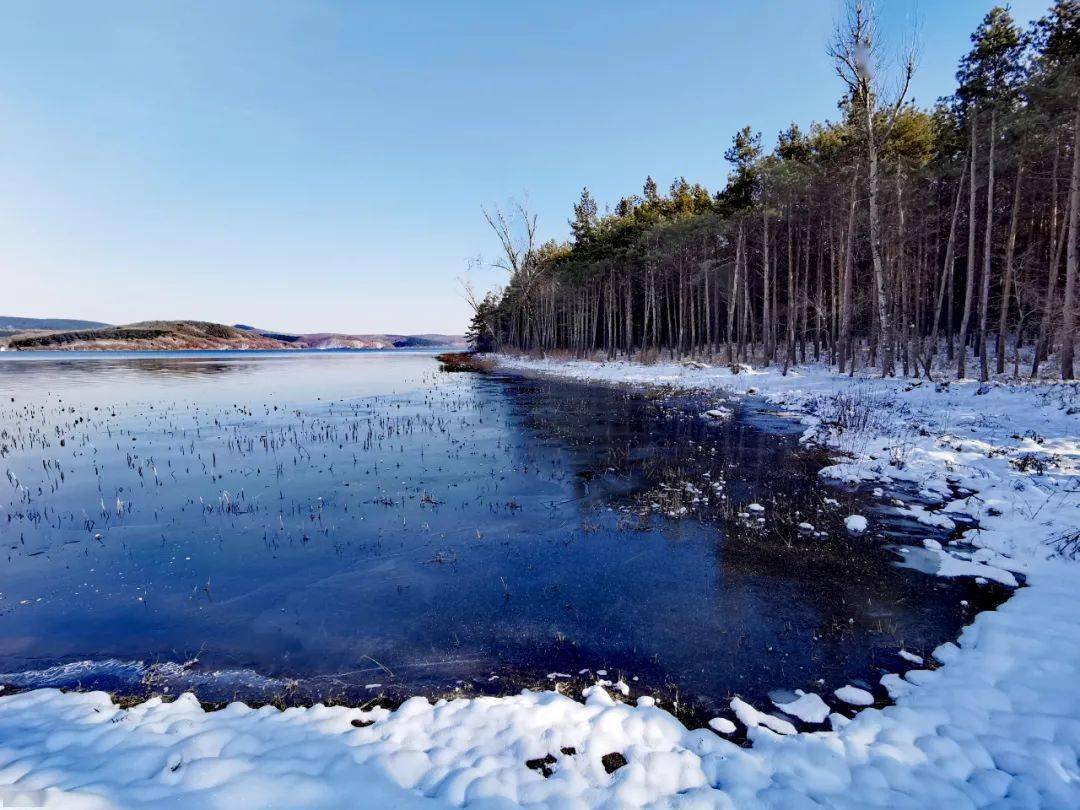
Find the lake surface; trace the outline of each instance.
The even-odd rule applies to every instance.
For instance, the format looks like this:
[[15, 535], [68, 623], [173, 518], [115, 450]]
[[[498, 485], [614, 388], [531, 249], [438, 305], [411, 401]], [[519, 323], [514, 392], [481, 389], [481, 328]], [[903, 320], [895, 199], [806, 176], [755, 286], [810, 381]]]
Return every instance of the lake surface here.
[[800, 428], [751, 400], [727, 403], [736, 416], [723, 422], [700, 416], [721, 401], [716, 395], [671, 395], [501, 375], [445, 374], [426, 352], [246, 353], [0, 355], [0, 551], [0, 683], [101, 688], [134, 695], [191, 688], [208, 702], [237, 698], [283, 702], [394, 700], [411, 694], [496, 693], [550, 683], [550, 674], [625, 681], [634, 693], [659, 694], [706, 718], [735, 693], [762, 704], [773, 690], [808, 689], [826, 694], [848, 682], [876, 685], [881, 673], [909, 667], [897, 655], [901, 647], [924, 655], [954, 635], [993, 591], [897, 567], [898, 554], [877, 533], [849, 539], [841, 522], [852, 511], [868, 515], [901, 543], [933, 535], [874, 512], [862, 495], [826, 485], [815, 475], [823, 460], [798, 446]]

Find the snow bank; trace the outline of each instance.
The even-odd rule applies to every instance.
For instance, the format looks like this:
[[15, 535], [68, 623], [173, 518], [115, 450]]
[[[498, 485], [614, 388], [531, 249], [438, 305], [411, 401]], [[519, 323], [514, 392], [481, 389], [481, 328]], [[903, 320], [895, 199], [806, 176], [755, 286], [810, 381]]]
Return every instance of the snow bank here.
[[[641, 807], [1080, 807], [1080, 593], [1077, 564], [1057, 556], [1048, 541], [1080, 526], [1075, 480], [1080, 462], [1075, 386], [948, 385], [838, 377], [825, 369], [753, 372], [700, 367], [508, 361], [508, 365], [592, 380], [671, 384], [757, 392], [806, 422], [806, 436], [848, 454], [822, 474], [840, 480], [911, 485], [932, 507], [900, 507], [920, 523], [971, 515], [981, 528], [964, 530], [962, 545], [919, 551], [941, 556], [947, 575], [1023, 574], [1027, 583], [996, 611], [981, 613], [957, 640], [933, 651], [938, 668], [925, 669], [914, 653], [897, 658], [920, 667], [881, 678], [896, 705], [856, 710], [835, 701], [829, 731], [795, 733], [792, 724], [735, 698], [731, 706], [753, 746], [742, 749], [709, 729], [688, 730], [647, 697], [634, 706], [617, 702], [599, 685], [581, 703], [551, 691], [509, 697], [407, 702], [396, 711], [317, 707], [282, 711], [234, 704], [219, 712], [205, 713], [191, 696], [119, 710], [103, 693], [65, 694], [48, 689], [0, 698], [0, 804], [66, 807], [421, 807], [444, 806]], [[820, 717], [821, 707], [808, 694], [780, 708], [795, 717]], [[730, 732], [730, 720], [712, 724], [717, 731]]]

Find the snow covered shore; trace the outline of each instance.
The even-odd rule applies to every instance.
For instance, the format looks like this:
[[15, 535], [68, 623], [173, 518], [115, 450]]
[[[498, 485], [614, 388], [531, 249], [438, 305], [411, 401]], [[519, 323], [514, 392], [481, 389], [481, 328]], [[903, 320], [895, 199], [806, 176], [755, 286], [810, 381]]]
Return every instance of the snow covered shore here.
[[[912, 661], [912, 669], [882, 679], [896, 705], [862, 710], [852, 720], [834, 710], [827, 731], [789, 734], [790, 724], [766, 706], [733, 706], [754, 747], [742, 749], [707, 728], [689, 731], [646, 697], [633, 706], [614, 701], [600, 685], [581, 703], [554, 692], [439, 702], [413, 698], [396, 711], [330, 708], [254, 710], [239, 704], [208, 714], [189, 696], [119, 710], [103, 693], [71, 694], [42, 690], [0, 698], [0, 805], [215, 807], [609, 806], [748, 807], [1080, 807], [1080, 568], [1052, 542], [1080, 529], [1080, 393], [1070, 385], [1008, 386], [959, 382], [940, 389], [934, 383], [838, 377], [826, 368], [745, 372], [664, 365], [502, 359], [507, 367], [592, 381], [650, 383], [760, 394], [806, 423], [806, 436], [847, 454], [821, 474], [852, 482], [905, 482], [938, 507], [893, 505], [917, 521], [938, 526], [962, 513], [980, 521], [962, 546], [922, 550], [942, 575], [1026, 582], [999, 610], [980, 614], [958, 639], [937, 649], [935, 669]], [[613, 753], [621, 754], [627, 764], [610, 773]], [[837, 710], [844, 696], [822, 695]], [[820, 700], [799, 701], [815, 712]]]

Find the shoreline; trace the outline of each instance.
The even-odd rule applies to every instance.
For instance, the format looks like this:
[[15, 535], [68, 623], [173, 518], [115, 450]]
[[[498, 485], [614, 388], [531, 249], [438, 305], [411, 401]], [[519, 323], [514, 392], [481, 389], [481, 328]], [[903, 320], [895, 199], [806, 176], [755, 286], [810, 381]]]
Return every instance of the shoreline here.
[[[1028, 581], [996, 610], [980, 613], [958, 638], [934, 651], [940, 668], [918, 668], [882, 679], [895, 705], [830, 717], [831, 731], [777, 734], [761, 708], [737, 711], [754, 747], [743, 749], [707, 729], [689, 731], [647, 697], [634, 706], [613, 701], [602, 682], [586, 689], [583, 704], [553, 691], [438, 701], [411, 698], [395, 711], [336, 708], [252, 709], [239, 703], [207, 714], [189, 694], [165, 704], [158, 698], [121, 710], [103, 693], [62, 693], [45, 689], [0, 698], [0, 735], [11, 740], [16, 728], [31, 751], [17, 758], [28, 783], [45, 784], [48, 758], [68, 755], [71, 767], [52, 784], [22, 794], [18, 785], [0, 785], [0, 798], [105, 806], [140, 800], [250, 796], [247, 806], [272, 805], [287, 755], [314, 762], [316, 752], [340, 765], [314, 781], [303, 766], [288, 773], [296, 805], [333, 806], [361, 782], [373, 801], [407, 807], [423, 794], [451, 805], [494, 797], [519, 803], [702, 801], [740, 806], [789, 805], [799, 796], [836, 804], [894, 802], [984, 804], [1035, 797], [1050, 805], [1080, 802], [1075, 760], [1080, 747], [1080, 631], [1071, 627], [1080, 607], [1075, 562], [1052, 557], [1043, 541], [1059, 528], [1080, 525], [1076, 499], [1064, 491], [1080, 459], [1075, 422], [1076, 385], [981, 386], [973, 382], [916, 385], [910, 380], [850, 379], [821, 368], [754, 371], [733, 375], [727, 369], [573, 361], [530, 361], [499, 357], [501, 367], [584, 381], [713, 388], [760, 395], [804, 421], [804, 439], [850, 455], [819, 474], [845, 482], [906, 481], [943, 502], [939, 511], [909, 509], [911, 518], [930, 525], [961, 511], [978, 511], [971, 558], [928, 547], [950, 575], [995, 578], [1018, 572]], [[106, 737], [117, 748], [163, 753], [122, 785], [105, 786], [90, 776], [106, 755], [92, 746]], [[229, 739], [190, 763], [227, 777], [197, 787], [173, 745], [193, 746], [207, 734]], [[601, 760], [615, 752], [629, 763], [609, 775]], [[552, 756], [549, 780], [524, 763]], [[234, 738], [249, 739], [247, 754], [232, 752]], [[958, 423], [935, 421], [935, 412], [957, 416]]]

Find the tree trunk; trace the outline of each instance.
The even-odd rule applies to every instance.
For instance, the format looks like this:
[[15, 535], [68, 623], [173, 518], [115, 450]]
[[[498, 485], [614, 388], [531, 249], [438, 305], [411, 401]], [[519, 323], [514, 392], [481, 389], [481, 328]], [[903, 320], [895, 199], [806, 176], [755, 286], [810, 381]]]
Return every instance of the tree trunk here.
[[1058, 223], [1058, 201], [1060, 150], [1058, 142], [1055, 137], [1053, 163], [1051, 177], [1051, 218], [1049, 230], [1049, 262], [1047, 283], [1041, 322], [1034, 352], [1031, 373], [1032, 380], [1037, 378], [1040, 362], [1048, 352], [1048, 344], [1050, 339], [1058, 272], [1065, 236], [1067, 231], [1068, 207], [1066, 204], [1066, 213], [1059, 232]]
[[1078, 260], [1078, 229], [1080, 229], [1080, 97], [1078, 97], [1073, 126], [1073, 158], [1070, 182], [1068, 241], [1066, 251], [1066, 277], [1062, 319], [1061, 375], [1063, 380], [1074, 380], [1075, 318], [1076, 277]]
[[735, 366], [735, 356], [733, 344], [736, 311], [738, 306], [740, 289], [740, 273], [742, 261], [744, 232], [742, 221], [740, 222], [737, 235], [735, 263], [730, 294], [728, 302], [727, 321], [727, 357], [729, 365]]
[[787, 233], [787, 293], [788, 294], [786, 348], [782, 374], [786, 375], [788, 368], [795, 363], [795, 318], [796, 314], [795, 273], [795, 259], [793, 253], [792, 228], [792, 217], [789, 209]]
[[885, 271], [881, 248], [881, 228], [879, 202], [878, 154], [874, 133], [873, 115], [869, 96], [864, 98], [865, 121], [868, 153], [869, 214], [870, 224], [870, 242], [882, 353], [882, 376], [893, 376], [895, 372], [893, 358], [893, 334], [891, 314], [888, 305]]
[[980, 380], [984, 382], [989, 379], [989, 367], [987, 343], [987, 331], [989, 296], [991, 273], [995, 170], [996, 109], [991, 111], [991, 123], [989, 137], [986, 214], [985, 220], [983, 268], [979, 311], [980, 315], [979, 328]]
[[900, 288], [900, 332], [902, 369], [905, 376], [909, 375], [910, 363], [910, 349], [909, 345], [910, 321], [909, 299], [912, 285], [905, 257], [905, 251], [907, 238], [903, 192], [901, 163], [898, 159], [895, 174], [898, 223], [896, 253], [894, 262], [895, 272]]
[[841, 302], [840, 307], [840, 332], [839, 336], [840, 352], [839, 372], [844, 373], [848, 365], [854, 372], [854, 359], [851, 355], [851, 299], [854, 258], [854, 235], [856, 204], [857, 168], [852, 184], [840, 285]]
[[943, 305], [946, 289], [951, 289], [953, 284], [955, 259], [955, 239], [966, 174], [961, 173], [959, 180], [956, 197], [952, 213], [944, 263], [937, 295], [937, 299], [931, 337], [932, 343], [928, 353], [927, 364], [938, 350], [939, 332]]
[[[999, 375], [1005, 372], [1005, 352], [1006, 334], [1012, 282], [1020, 198], [1021, 192], [1023, 169], [1023, 165], [1018, 165], [1016, 175], [1006, 247], [1004, 275], [1002, 286], [1002, 295], [1000, 307], [996, 349], [996, 371]], [[1019, 353], [1019, 343], [1014, 349]]]
[[772, 322], [770, 281], [769, 242], [768, 213], [763, 202], [762, 215], [762, 234], [763, 300], [762, 323], [762, 340], [765, 357], [765, 364], [768, 365], [772, 354], [771, 339], [772, 330], [771, 326]]
[[967, 340], [975, 282], [976, 222], [976, 144], [976, 113], [972, 110], [971, 117], [969, 211], [966, 280], [963, 313], [958, 343], [957, 379], [966, 377], [966, 362]]

